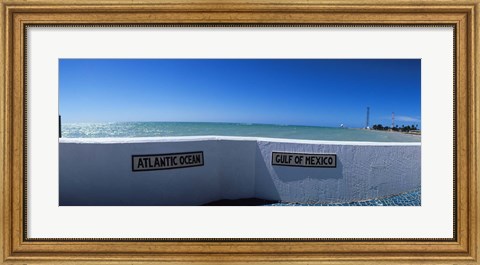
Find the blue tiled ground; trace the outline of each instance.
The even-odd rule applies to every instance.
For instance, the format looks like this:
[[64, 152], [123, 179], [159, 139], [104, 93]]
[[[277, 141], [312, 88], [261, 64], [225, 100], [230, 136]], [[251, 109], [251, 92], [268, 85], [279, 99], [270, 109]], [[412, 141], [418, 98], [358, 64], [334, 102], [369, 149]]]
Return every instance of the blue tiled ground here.
[[265, 204], [265, 206], [421, 206], [421, 190], [422, 189], [418, 188], [413, 191], [393, 196], [384, 198], [365, 201], [354, 202], [344, 203], [329, 203], [325, 204], [317, 203], [308, 204], [290, 203], [281, 203]]

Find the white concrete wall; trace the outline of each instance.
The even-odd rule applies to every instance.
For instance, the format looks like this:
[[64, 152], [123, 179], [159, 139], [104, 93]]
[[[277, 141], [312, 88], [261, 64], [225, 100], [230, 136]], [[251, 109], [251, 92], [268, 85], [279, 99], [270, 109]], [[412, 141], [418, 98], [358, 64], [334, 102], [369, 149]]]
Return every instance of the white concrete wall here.
[[[336, 143], [318, 144], [258, 141], [256, 169], [256, 197], [292, 202], [348, 202], [388, 196], [411, 190], [420, 186], [420, 171], [421, 161], [419, 144], [397, 145], [361, 144], [340, 144]], [[271, 165], [271, 151], [310, 153], [320, 153], [337, 154], [337, 168], [302, 168]]]
[[[125, 139], [60, 139], [60, 205], [198, 205], [221, 199], [257, 198], [295, 202], [344, 202], [382, 197], [408, 191], [420, 186], [420, 143], [386, 143], [340, 142], [270, 139], [242, 137], [210, 137], [133, 138]], [[131, 172], [131, 155], [189, 152], [204, 151], [204, 166], [187, 168], [138, 172]], [[271, 166], [271, 151], [306, 153], [337, 153], [337, 168], [312, 168], [277, 166]]]

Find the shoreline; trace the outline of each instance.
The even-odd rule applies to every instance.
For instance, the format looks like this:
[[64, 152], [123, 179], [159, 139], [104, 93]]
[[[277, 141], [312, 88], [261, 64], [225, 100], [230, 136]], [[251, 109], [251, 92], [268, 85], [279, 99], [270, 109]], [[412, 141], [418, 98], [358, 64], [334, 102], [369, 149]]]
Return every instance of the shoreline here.
[[412, 135], [421, 136], [421, 131], [414, 132], [414, 131], [405, 132], [390, 130], [384, 130], [368, 129], [364, 129], [364, 130], [380, 132], [395, 133], [405, 134]]

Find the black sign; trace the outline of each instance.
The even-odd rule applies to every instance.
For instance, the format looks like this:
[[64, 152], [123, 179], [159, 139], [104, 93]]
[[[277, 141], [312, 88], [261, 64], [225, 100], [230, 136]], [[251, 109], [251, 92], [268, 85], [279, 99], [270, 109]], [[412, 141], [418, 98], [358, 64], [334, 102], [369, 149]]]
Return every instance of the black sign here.
[[318, 154], [296, 153], [272, 152], [272, 165], [285, 166], [310, 167], [336, 168], [336, 154]]
[[132, 155], [132, 171], [146, 171], [157, 170], [170, 169], [203, 166], [204, 164], [203, 151], [197, 151], [199, 152], [179, 153], [165, 154], [143, 155]]

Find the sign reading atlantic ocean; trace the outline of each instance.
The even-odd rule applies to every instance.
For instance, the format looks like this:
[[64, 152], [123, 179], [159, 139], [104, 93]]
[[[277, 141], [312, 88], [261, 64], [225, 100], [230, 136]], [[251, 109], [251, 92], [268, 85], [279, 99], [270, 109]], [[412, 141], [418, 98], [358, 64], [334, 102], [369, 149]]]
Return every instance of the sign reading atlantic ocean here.
[[317, 167], [336, 168], [336, 154], [317, 154], [295, 153], [272, 152], [272, 165], [288, 166], [309, 167]]
[[145, 171], [156, 170], [169, 169], [191, 167], [202, 166], [204, 165], [203, 152], [199, 151], [200, 152], [180, 153], [166, 154], [144, 155], [132, 155], [132, 171]]

